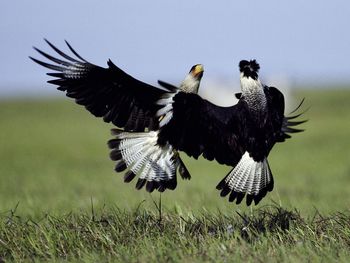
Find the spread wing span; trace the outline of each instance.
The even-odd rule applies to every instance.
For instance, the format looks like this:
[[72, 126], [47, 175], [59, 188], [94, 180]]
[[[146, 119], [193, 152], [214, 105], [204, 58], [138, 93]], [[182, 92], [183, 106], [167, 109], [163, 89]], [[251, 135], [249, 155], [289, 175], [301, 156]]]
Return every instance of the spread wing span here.
[[58, 86], [57, 89], [65, 92], [67, 97], [74, 98], [77, 104], [83, 105], [90, 112], [97, 117], [103, 117], [105, 122], [111, 122], [115, 125], [129, 131], [142, 131], [146, 128], [152, 129], [156, 128], [158, 124], [154, 117], [156, 111], [160, 108], [154, 103], [165, 91], [136, 79], [129, 75], [119, 68], [109, 59], [107, 63], [109, 68], [104, 68], [93, 64], [84, 59], [74, 50], [70, 44], [66, 41], [68, 47], [74, 56], [73, 57], [66, 54], [53, 45], [49, 41], [45, 40], [50, 47], [59, 55], [59, 59], [50, 55], [34, 47], [37, 52], [50, 61], [49, 63], [30, 57], [35, 62], [51, 70], [48, 75], [56, 78], [47, 82]]

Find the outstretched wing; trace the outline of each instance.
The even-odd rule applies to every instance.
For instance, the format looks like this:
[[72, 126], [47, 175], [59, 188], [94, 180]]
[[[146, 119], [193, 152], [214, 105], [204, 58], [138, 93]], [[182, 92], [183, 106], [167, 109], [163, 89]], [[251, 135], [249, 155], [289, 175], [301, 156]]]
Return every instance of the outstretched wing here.
[[83, 105], [89, 111], [97, 117], [103, 117], [105, 122], [112, 122], [113, 124], [126, 130], [142, 131], [146, 128], [153, 129], [157, 128], [158, 123], [154, 118], [155, 113], [159, 107], [154, 103], [165, 91], [140, 81], [127, 74], [109, 60], [107, 63], [109, 68], [103, 68], [90, 63], [84, 59], [72, 48], [70, 44], [66, 41], [67, 46], [75, 56], [74, 58], [64, 53], [45, 39], [47, 43], [61, 58], [54, 57], [34, 47], [34, 49], [47, 59], [53, 62], [53, 64], [47, 63], [31, 57], [32, 60], [41, 65], [52, 70], [48, 75], [57, 78], [47, 82], [58, 86], [57, 89], [65, 92], [67, 97], [74, 98], [77, 104]]
[[241, 124], [240, 117], [242, 113], [242, 108], [240, 103], [230, 107], [222, 107], [215, 105], [195, 94], [179, 92], [172, 99], [172, 104], [167, 105], [157, 113], [165, 118], [172, 117], [161, 128], [158, 141], [159, 145], [165, 145], [168, 141], [175, 149], [186, 152], [190, 156], [197, 158], [201, 155], [208, 160], [216, 159], [219, 163], [233, 166], [237, 164], [243, 153], [242, 145], [239, 144], [239, 136]]

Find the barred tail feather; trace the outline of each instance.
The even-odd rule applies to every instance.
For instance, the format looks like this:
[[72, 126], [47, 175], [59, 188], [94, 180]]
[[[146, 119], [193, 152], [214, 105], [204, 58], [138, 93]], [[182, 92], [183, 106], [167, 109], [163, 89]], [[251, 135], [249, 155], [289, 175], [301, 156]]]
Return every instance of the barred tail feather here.
[[224, 197], [230, 194], [229, 199], [230, 203], [236, 200], [236, 204], [240, 204], [246, 194], [247, 195], [246, 200], [248, 207], [254, 199], [256, 206], [260, 201], [267, 193], [267, 192], [272, 191], [274, 183], [273, 178], [268, 162], [266, 158], [260, 162], [255, 161], [249, 154], [248, 152], [245, 152], [239, 162], [227, 175], [217, 186], [217, 189], [221, 191], [220, 195]]
[[146, 185], [146, 191], [151, 192], [155, 189], [162, 192], [167, 189], [175, 189], [177, 184], [176, 175], [177, 169], [179, 170], [181, 177], [189, 180], [190, 176], [187, 169], [180, 158], [178, 153], [169, 143], [163, 146], [157, 145], [158, 137], [158, 131], [140, 132], [124, 132], [114, 128], [111, 133], [117, 137], [109, 141], [108, 145], [111, 150], [110, 157], [112, 160], [117, 161], [115, 170], [119, 172], [127, 170], [124, 176], [124, 182], [130, 182], [138, 175], [138, 180], [136, 184], [136, 188], [139, 189]]

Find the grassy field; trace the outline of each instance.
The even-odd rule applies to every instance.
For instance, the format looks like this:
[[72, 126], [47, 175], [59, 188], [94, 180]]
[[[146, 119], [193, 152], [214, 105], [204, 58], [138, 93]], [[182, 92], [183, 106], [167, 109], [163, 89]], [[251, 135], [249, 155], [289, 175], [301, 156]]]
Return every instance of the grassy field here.
[[82, 108], [66, 99], [0, 101], [0, 257], [0, 261], [15, 260], [51, 261], [64, 260], [77, 261], [129, 261], [148, 262], [157, 260], [164, 261], [233, 261], [241, 259], [258, 262], [287, 260], [297, 262], [301, 260], [322, 261], [346, 261], [350, 256], [350, 164], [350, 91], [345, 90], [319, 91], [297, 91], [296, 98], [306, 97], [306, 105], [312, 107], [305, 115], [310, 121], [304, 125], [306, 132], [295, 135], [290, 141], [275, 146], [269, 158], [275, 180], [275, 189], [257, 207], [247, 208], [243, 205], [237, 206], [220, 197], [214, 187], [230, 168], [202, 160], [184, 159], [192, 175], [191, 181], [180, 181], [176, 190], [163, 193], [161, 215], [158, 207], [160, 193], [151, 194], [133, 189], [135, 182], [124, 184], [121, 175], [113, 172], [113, 163], [109, 159], [106, 143], [110, 136], [109, 130], [112, 126], [92, 117]]

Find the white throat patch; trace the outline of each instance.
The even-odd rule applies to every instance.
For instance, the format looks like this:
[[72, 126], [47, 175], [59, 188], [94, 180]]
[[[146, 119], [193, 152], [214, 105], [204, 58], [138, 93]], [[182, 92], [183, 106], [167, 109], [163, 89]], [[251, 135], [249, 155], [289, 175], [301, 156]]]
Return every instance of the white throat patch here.
[[255, 80], [252, 78], [243, 76], [243, 73], [241, 73], [241, 77], [240, 79], [242, 94], [245, 100], [248, 104], [250, 108], [257, 110], [258, 109], [265, 109], [267, 104], [266, 97], [264, 91], [263, 85], [261, 83], [259, 79]]

